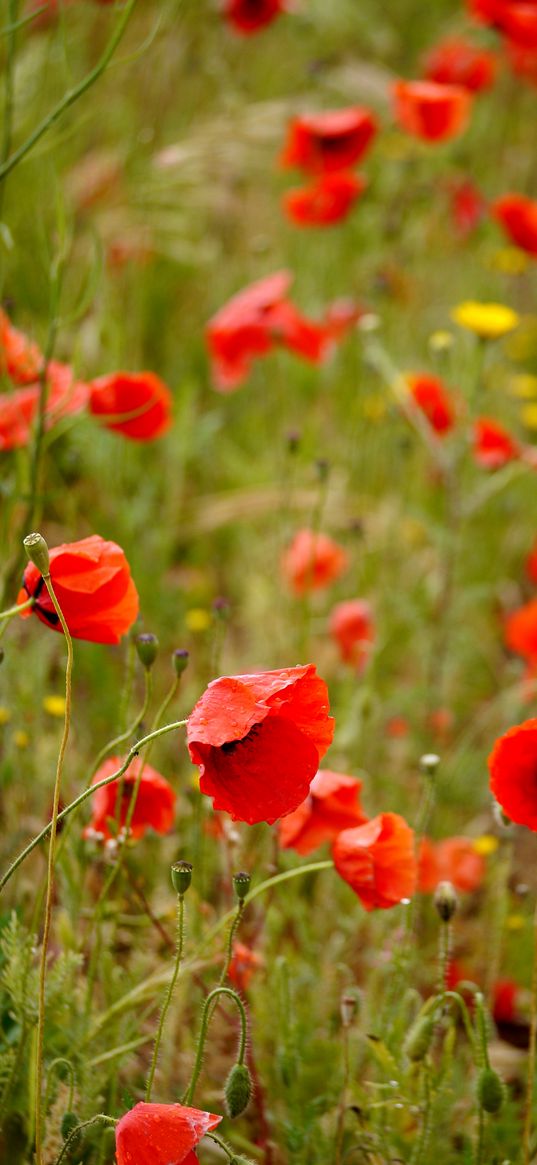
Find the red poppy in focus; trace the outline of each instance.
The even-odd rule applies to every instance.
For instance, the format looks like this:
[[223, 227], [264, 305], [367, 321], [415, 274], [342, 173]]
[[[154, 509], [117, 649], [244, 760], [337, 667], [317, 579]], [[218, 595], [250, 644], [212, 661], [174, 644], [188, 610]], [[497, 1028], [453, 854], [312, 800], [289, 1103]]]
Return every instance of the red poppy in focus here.
[[478, 48], [466, 41], [456, 38], [448, 38], [434, 47], [427, 56], [425, 64], [425, 78], [436, 83], [460, 86], [474, 93], [490, 88], [494, 82], [497, 70], [497, 59], [491, 52]]
[[301, 529], [296, 534], [291, 544], [282, 556], [282, 572], [287, 582], [296, 595], [302, 595], [312, 590], [323, 589], [339, 578], [349, 566], [349, 559], [345, 550], [328, 536], [308, 529]]
[[414, 833], [401, 816], [393, 813], [383, 813], [361, 826], [344, 830], [335, 840], [333, 850], [335, 868], [343, 879], [351, 886], [367, 911], [389, 908], [411, 898], [416, 888], [417, 876], [417, 863], [414, 844]]
[[221, 1116], [178, 1104], [163, 1104], [139, 1102], [120, 1119], [115, 1129], [117, 1165], [197, 1165], [197, 1157], [193, 1150], [206, 1133], [215, 1128], [223, 1120]]
[[504, 196], [494, 202], [492, 208], [493, 215], [499, 222], [512, 242], [529, 254], [537, 257], [537, 202], [519, 194], [513, 193]]
[[364, 178], [343, 170], [333, 172], [323, 173], [308, 186], [291, 190], [283, 195], [283, 206], [288, 218], [298, 226], [327, 226], [343, 220], [347, 217], [356, 201], [363, 192], [367, 184]]
[[533, 718], [513, 727], [497, 740], [488, 761], [490, 776], [490, 786], [493, 795], [506, 814], [513, 821], [537, 832], [537, 719]]
[[433, 892], [440, 881], [450, 881], [458, 890], [469, 892], [476, 890], [482, 883], [486, 870], [486, 864], [483, 856], [477, 852], [473, 840], [463, 837], [452, 837], [436, 843], [424, 837], [419, 848], [418, 888], [425, 893]]
[[248, 675], [222, 677], [211, 682], [191, 713], [187, 723], [187, 741], [192, 762], [200, 767], [200, 791], [213, 798], [213, 807], [230, 813], [233, 819], [253, 824], [262, 821], [272, 824], [280, 817], [294, 810], [306, 797], [320, 760], [333, 740], [334, 722], [330, 716], [326, 684], [317, 676], [314, 664]]
[[487, 204], [482, 194], [472, 181], [466, 179], [449, 185], [452, 218], [459, 235], [464, 238], [471, 234], [483, 219], [487, 209]]
[[[39, 385], [33, 385], [0, 395], [0, 450], [5, 451], [24, 446], [29, 443], [33, 427], [37, 418], [41, 390]], [[47, 397], [45, 409], [45, 429], [49, 430], [61, 418], [81, 412], [87, 405], [89, 393], [88, 386], [75, 380], [71, 368], [67, 365], [56, 362], [50, 362], [47, 369]]]
[[152, 372], [129, 373], [125, 372], [116, 372], [90, 382], [90, 412], [101, 420], [106, 427], [129, 438], [140, 441], [151, 440], [161, 436], [169, 429], [171, 422], [172, 398], [171, 392], [161, 379]]
[[281, 165], [286, 168], [296, 168], [315, 174], [346, 170], [360, 161], [372, 143], [377, 130], [376, 120], [369, 109], [360, 107], [351, 107], [342, 109], [295, 117], [288, 125], [286, 141], [280, 158]]
[[287, 11], [288, 7], [286, 0], [224, 0], [223, 13], [224, 17], [235, 31], [244, 35], [250, 35], [267, 26], [281, 14]]
[[396, 120], [410, 134], [428, 142], [442, 142], [454, 138], [464, 131], [467, 125], [471, 109], [472, 98], [467, 90], [460, 86], [450, 85], [441, 85], [431, 81], [408, 81], [400, 80], [395, 83], [393, 90]]
[[[166, 779], [147, 763], [138, 758], [133, 761], [122, 777], [99, 790], [92, 797], [92, 815], [90, 823], [83, 831], [83, 836], [90, 837], [98, 835], [99, 839], [106, 840], [117, 835], [125, 825], [131, 799], [141, 767], [142, 773], [129, 831], [130, 836], [134, 839], [140, 839], [149, 828], [160, 834], [166, 834], [173, 827], [176, 796], [173, 789]], [[107, 759], [98, 769], [93, 777], [92, 784], [96, 784], [119, 769], [125, 758], [114, 756]]]
[[291, 848], [301, 855], [307, 855], [325, 842], [334, 840], [341, 831], [351, 826], [360, 825], [367, 821], [360, 804], [361, 781], [357, 778], [328, 770], [319, 770], [311, 784], [309, 793], [306, 799], [295, 811], [283, 818], [278, 827], [279, 842], [282, 848]]
[[425, 416], [428, 422], [438, 435], [445, 435], [453, 428], [455, 421], [455, 410], [448, 390], [442, 380], [438, 377], [428, 373], [416, 373], [405, 375], [413, 401]]
[[501, 468], [510, 462], [520, 457], [522, 451], [520, 446], [499, 422], [491, 418], [481, 417], [476, 420], [473, 430], [473, 452], [476, 462], [485, 469], [494, 470]]
[[[139, 606], [137, 593], [124, 552], [114, 542], [106, 541], [98, 535], [93, 535], [80, 541], [59, 546], [50, 551], [50, 567], [51, 577], [57, 599], [72, 637], [102, 644], [117, 644], [136, 619]], [[24, 571], [22, 588], [16, 601], [22, 605], [30, 596], [35, 599], [34, 607], [21, 613], [24, 619], [34, 612], [42, 622], [61, 633], [60, 623], [42, 576], [31, 561]]]
[[505, 621], [505, 640], [509, 649], [534, 663], [537, 663], [537, 599], [533, 599], [511, 613]]
[[6, 314], [0, 308], [0, 373], [7, 375], [15, 385], [26, 385], [38, 381], [44, 361], [42, 354], [38, 346], [21, 331], [13, 327]]
[[228, 970], [228, 977], [231, 983], [242, 993], [246, 991], [256, 971], [264, 966], [264, 959], [251, 948], [240, 942], [236, 941], [233, 946], [232, 958]]
[[332, 638], [338, 645], [342, 661], [351, 665], [362, 672], [370, 656], [375, 636], [375, 626], [371, 606], [366, 600], [358, 599], [352, 599], [337, 604], [332, 610], [329, 621], [329, 631]]

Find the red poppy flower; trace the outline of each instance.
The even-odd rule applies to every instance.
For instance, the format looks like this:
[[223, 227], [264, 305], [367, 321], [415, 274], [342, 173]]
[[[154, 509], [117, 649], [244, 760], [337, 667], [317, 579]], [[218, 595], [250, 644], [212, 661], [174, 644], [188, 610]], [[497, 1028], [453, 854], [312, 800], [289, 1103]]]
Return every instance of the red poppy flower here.
[[401, 80], [396, 82], [393, 89], [396, 119], [403, 128], [412, 135], [429, 142], [442, 142], [458, 136], [466, 128], [470, 114], [472, 98], [466, 89], [460, 86], [448, 85], [441, 85], [431, 81], [407, 81]]
[[505, 621], [505, 640], [508, 647], [514, 652], [533, 662], [537, 662], [537, 599], [533, 599], [510, 614]]
[[504, 427], [494, 419], [482, 417], [475, 422], [473, 432], [473, 451], [476, 462], [485, 469], [495, 470], [503, 467], [511, 461], [517, 459], [521, 454], [521, 448]]
[[187, 721], [187, 741], [192, 762], [200, 767], [200, 790], [213, 798], [213, 808], [226, 810], [235, 819], [252, 824], [262, 821], [272, 824], [280, 817], [294, 810], [305, 799], [319, 762], [332, 741], [334, 722], [330, 715], [326, 684], [317, 676], [314, 664], [254, 674], [220, 678], [211, 682]]
[[291, 848], [301, 855], [307, 855], [325, 842], [334, 840], [341, 831], [351, 826], [360, 825], [367, 821], [360, 804], [361, 781], [357, 778], [328, 770], [319, 770], [311, 784], [309, 794], [303, 803], [293, 812], [283, 818], [278, 827], [280, 845], [284, 848]]
[[13, 327], [6, 314], [0, 308], [0, 373], [7, 375], [16, 385], [26, 385], [38, 380], [43, 364], [43, 357], [38, 346], [33, 342], [21, 331]]
[[537, 202], [519, 194], [514, 193], [505, 195], [493, 203], [492, 210], [493, 215], [500, 223], [511, 241], [529, 254], [537, 257]]
[[236, 941], [233, 946], [232, 958], [228, 970], [228, 977], [231, 983], [241, 992], [246, 992], [253, 976], [257, 970], [264, 966], [264, 959], [251, 948], [240, 942]]
[[287, 168], [297, 168], [314, 174], [346, 170], [361, 160], [372, 143], [377, 130], [376, 120], [369, 109], [360, 107], [351, 107], [343, 109], [299, 116], [289, 123], [286, 140], [280, 159], [281, 165]]
[[455, 421], [455, 412], [449, 391], [441, 379], [428, 373], [414, 373], [406, 376], [410, 392], [415, 404], [421, 410], [436, 433], [440, 435], [445, 435], [453, 428]]
[[[130, 836], [135, 839], [141, 838], [149, 827], [159, 834], [165, 834], [172, 828], [174, 820], [175, 793], [168, 781], [151, 766], [140, 759], [135, 759], [130, 765], [123, 777], [98, 790], [92, 797], [92, 817], [89, 825], [84, 831], [84, 836], [90, 837], [96, 834], [106, 840], [114, 836], [124, 827], [132, 794], [142, 764], [143, 769], [130, 828]], [[123, 758], [115, 756], [106, 760], [95, 773], [91, 784], [96, 784], [120, 768]], [[121, 790], [121, 802], [118, 806], [118, 796]]]
[[533, 583], [537, 584], [537, 542], [536, 542], [530, 552], [526, 560], [526, 570], [529, 577]]
[[414, 833], [401, 816], [393, 813], [383, 813], [363, 825], [342, 831], [335, 840], [333, 850], [335, 868], [343, 879], [351, 886], [367, 911], [390, 908], [411, 897], [415, 890], [417, 878], [417, 864], [414, 847]]
[[225, 0], [223, 10], [224, 17], [235, 31], [244, 35], [250, 35], [269, 25], [278, 16], [287, 11], [288, 7], [286, 0]]
[[360, 599], [352, 599], [337, 604], [332, 610], [329, 621], [329, 633], [338, 645], [342, 661], [362, 671], [368, 661], [375, 636], [375, 628], [371, 606], [367, 601]]
[[[5, 451], [24, 446], [29, 443], [38, 412], [40, 392], [40, 386], [34, 384], [13, 392], [0, 395], [0, 450]], [[67, 365], [51, 361], [47, 370], [47, 398], [45, 410], [45, 427], [48, 431], [59, 420], [63, 417], [81, 412], [87, 406], [89, 391], [87, 385], [75, 380], [71, 368]]]
[[419, 850], [418, 887], [421, 891], [427, 893], [435, 890], [439, 882], [450, 881], [459, 891], [472, 892], [480, 886], [485, 876], [486, 864], [483, 856], [477, 852], [471, 839], [463, 837], [452, 837], [437, 843], [432, 842], [427, 838], [422, 839]]
[[117, 1165], [197, 1165], [197, 1157], [193, 1150], [205, 1134], [216, 1127], [223, 1117], [178, 1104], [164, 1104], [140, 1102], [120, 1119], [115, 1130]]
[[171, 423], [172, 396], [170, 391], [161, 379], [152, 372], [129, 373], [117, 372], [102, 377], [90, 383], [90, 411], [101, 420], [106, 427], [129, 438], [140, 441], [151, 440], [161, 436], [167, 431]]
[[492, 986], [492, 1004], [491, 1008], [493, 1017], [496, 1024], [519, 1024], [521, 1019], [520, 1008], [520, 987], [514, 980], [508, 979], [495, 980]]
[[410, 727], [408, 719], [403, 716], [393, 716], [386, 722], [386, 731], [388, 736], [393, 739], [404, 739], [409, 735]]
[[[137, 592], [131, 577], [129, 565], [121, 548], [113, 542], [106, 541], [98, 535], [93, 535], [80, 541], [59, 546], [50, 550], [50, 570], [55, 593], [72, 637], [102, 644], [117, 644], [137, 618], [139, 604]], [[31, 595], [36, 601], [32, 608], [22, 613], [23, 619], [34, 612], [43, 623], [61, 632], [61, 626], [43, 579], [34, 563], [28, 563], [23, 575], [23, 586], [16, 601], [22, 605]]]
[[368, 183], [364, 178], [346, 171], [336, 171], [322, 174], [306, 187], [291, 190], [283, 195], [283, 206], [288, 218], [298, 226], [328, 226], [345, 219]]
[[488, 760], [491, 792], [506, 814], [512, 821], [526, 826], [532, 830], [537, 831], [537, 719], [533, 718], [513, 727], [496, 741]]
[[470, 43], [458, 38], [447, 38], [434, 47], [427, 56], [425, 64], [425, 76], [428, 80], [441, 84], [461, 86], [471, 92], [479, 92], [492, 86], [497, 72], [497, 59], [492, 53], [476, 47]]
[[287, 582], [296, 595], [302, 595], [312, 590], [323, 589], [339, 578], [349, 566], [349, 558], [344, 549], [326, 535], [306, 529], [299, 530], [282, 558], [282, 572]]
[[537, 47], [537, 7], [536, 3], [520, 2], [506, 2], [503, 6], [497, 24], [502, 33], [513, 43], [518, 45], [525, 51], [535, 51]]
[[537, 48], [526, 48], [522, 45], [512, 42], [507, 39], [505, 42], [505, 49], [508, 63], [513, 72], [534, 86], [537, 86]]
[[471, 234], [484, 218], [487, 208], [487, 204], [482, 194], [472, 181], [467, 178], [462, 181], [457, 181], [449, 185], [451, 212], [454, 224], [459, 235], [464, 238]]

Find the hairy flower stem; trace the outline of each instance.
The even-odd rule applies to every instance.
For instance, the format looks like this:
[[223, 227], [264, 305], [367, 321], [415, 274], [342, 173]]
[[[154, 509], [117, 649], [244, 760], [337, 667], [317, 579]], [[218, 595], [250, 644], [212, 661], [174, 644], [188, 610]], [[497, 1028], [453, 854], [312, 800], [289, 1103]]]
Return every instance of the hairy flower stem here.
[[100, 1123], [113, 1127], [118, 1123], [115, 1119], [104, 1114], [98, 1114], [77, 1126], [67, 1138], [55, 1162], [55, 1165], [60, 1165], [64, 1158], [70, 1159], [70, 1152], [75, 1146], [81, 1133], [95, 1124]]
[[342, 1031], [343, 1049], [343, 1079], [341, 1095], [338, 1112], [336, 1131], [335, 1154], [334, 1160], [336, 1165], [341, 1165], [346, 1112], [347, 1108], [350, 1071], [349, 1043], [350, 1025], [344, 1022]]
[[218, 985], [222, 986], [226, 981], [233, 955], [233, 946], [235, 935], [240, 924], [244, 910], [245, 900], [241, 899], [238, 904], [236, 914], [231, 924], [229, 932], [226, 950], [226, 956]]
[[218, 985], [206, 998], [203, 1007], [195, 1062], [190, 1083], [181, 1102], [186, 1105], [191, 1105], [197, 1083], [201, 1070], [209, 1023], [214, 1010], [213, 1003], [222, 995], [228, 996], [233, 1000], [239, 1011], [241, 1026], [241, 1031], [237, 1061], [239, 1065], [243, 1065], [246, 1050], [247, 1030], [247, 1019], [244, 1005], [237, 992], [228, 987]]
[[534, 936], [534, 955], [531, 990], [530, 1036], [528, 1059], [528, 1069], [526, 1089], [524, 1126], [523, 1133], [523, 1150], [522, 1155], [523, 1165], [530, 1165], [531, 1149], [531, 1138], [533, 1107], [533, 1098], [535, 1078], [537, 1043], [537, 905], [536, 905], [533, 922]]
[[[138, 756], [141, 748], [151, 741], [169, 732], [185, 726], [188, 721], [184, 719], [166, 725], [142, 738], [132, 747], [120, 768], [99, 782], [87, 788], [57, 815], [57, 824], [61, 822], [96, 792], [121, 777], [126, 771], [133, 759]], [[0, 880], [0, 893], [16, 870], [39, 844], [52, 832], [52, 820], [32, 840], [17, 857]]]
[[51, 926], [54, 882], [55, 852], [61, 782], [70, 728], [73, 655], [72, 639], [54, 590], [49, 571], [44, 577], [48, 592], [61, 625], [65, 638], [67, 651], [64, 726], [58, 757], [54, 789], [47, 868], [45, 912], [39, 971], [38, 1004], [35, 1070], [35, 1145], [36, 1165], [42, 1165], [42, 1086], [45, 1014], [45, 994], [48, 947]]
[[160, 1015], [159, 1022], [154, 1044], [151, 1063], [148, 1075], [145, 1093], [145, 1102], [150, 1102], [153, 1083], [164, 1024], [179, 972], [182, 959], [184, 943], [184, 894], [179, 894], [177, 908], [177, 942], [174, 969], [163, 1003]]

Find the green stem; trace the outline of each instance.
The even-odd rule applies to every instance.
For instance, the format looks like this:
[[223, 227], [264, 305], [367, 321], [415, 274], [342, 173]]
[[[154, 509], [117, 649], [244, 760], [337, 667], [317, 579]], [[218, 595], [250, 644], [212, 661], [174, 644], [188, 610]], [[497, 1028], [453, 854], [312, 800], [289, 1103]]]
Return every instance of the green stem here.
[[236, 1159], [236, 1152], [230, 1148], [222, 1138], [213, 1132], [208, 1132], [206, 1135], [216, 1144], [220, 1147], [220, 1148], [227, 1156], [230, 1161]]
[[9, 174], [47, 132], [70, 106], [74, 104], [103, 74], [122, 38], [137, 0], [128, 0], [125, 8], [119, 19], [116, 27], [104, 52], [94, 68], [88, 73], [84, 79], [68, 91], [47, 116], [42, 120], [28, 137], [21, 145], [0, 167], [0, 183]]
[[70, 728], [73, 655], [72, 638], [56, 596], [49, 572], [43, 576], [56, 613], [58, 617], [65, 637], [67, 653], [65, 693], [66, 697], [63, 732], [58, 757], [54, 789], [48, 858], [44, 924], [39, 971], [37, 1030], [36, 1047], [35, 1094], [35, 1114], [36, 1126], [35, 1143], [36, 1165], [42, 1165], [42, 1086], [45, 1014], [45, 994], [48, 946], [51, 926], [54, 883], [55, 851], [61, 781]]
[[[169, 732], [185, 726], [188, 721], [184, 719], [166, 725], [142, 738], [133, 746], [119, 769], [95, 784], [91, 785], [86, 789], [57, 815], [57, 823], [62, 821], [97, 791], [119, 778], [125, 773], [131, 762], [138, 755], [141, 748], [151, 741]], [[0, 880], [0, 893], [16, 870], [29, 855], [50, 833], [52, 829], [52, 820], [32, 840], [17, 857]]]
[[55, 1165], [61, 1165], [62, 1160], [67, 1156], [82, 1132], [96, 1123], [102, 1123], [114, 1128], [118, 1122], [114, 1119], [104, 1114], [98, 1114], [77, 1126], [72, 1132], [66, 1140], [56, 1160]]
[[[11, 146], [14, 106], [14, 89], [16, 46], [16, 37], [18, 26], [18, 0], [8, 0], [8, 25], [4, 33], [8, 37], [7, 44], [4, 80], [4, 125], [1, 152], [1, 164], [5, 164], [8, 158]], [[3, 214], [5, 186], [0, 186], [0, 220]]]
[[227, 978], [233, 955], [233, 948], [234, 938], [242, 917], [244, 910], [244, 900], [239, 900], [236, 914], [231, 924], [228, 939], [226, 951], [226, 958], [222, 970], [219, 985], [223, 985]]
[[152, 1088], [164, 1024], [179, 972], [182, 959], [184, 942], [184, 895], [180, 893], [178, 897], [177, 914], [177, 945], [174, 971], [167, 990], [161, 1011], [158, 1028], [155, 1039], [151, 1063], [148, 1075], [145, 1094], [145, 1102], [150, 1103]]
[[239, 1010], [241, 1025], [241, 1032], [237, 1063], [243, 1065], [246, 1048], [247, 1030], [247, 1021], [245, 1007], [237, 992], [228, 987], [218, 985], [207, 997], [203, 1006], [195, 1063], [190, 1083], [181, 1103], [189, 1106], [192, 1101], [202, 1065], [204, 1049], [210, 1020], [214, 1010], [211, 1004], [221, 995], [225, 995], [231, 998]]
[[21, 604], [16, 604], [13, 606], [0, 613], [0, 621], [8, 620], [14, 617], [24, 611], [32, 608], [35, 603], [35, 597], [30, 597], [27, 601]]
[[524, 1126], [523, 1135], [523, 1165], [530, 1165], [532, 1117], [533, 1113], [533, 1098], [535, 1077], [537, 1042], [537, 907], [536, 905], [533, 923], [534, 931], [534, 956], [531, 989], [530, 1037], [528, 1057], [528, 1069], [526, 1089]]
[[123, 732], [116, 737], [105, 744], [100, 751], [94, 761], [91, 772], [91, 776], [93, 776], [107, 756], [131, 738], [136, 732], [142, 723], [146, 715], [150, 702], [152, 689], [151, 680], [151, 673], [145, 670], [145, 690], [143, 703], [139, 711], [130, 726]]

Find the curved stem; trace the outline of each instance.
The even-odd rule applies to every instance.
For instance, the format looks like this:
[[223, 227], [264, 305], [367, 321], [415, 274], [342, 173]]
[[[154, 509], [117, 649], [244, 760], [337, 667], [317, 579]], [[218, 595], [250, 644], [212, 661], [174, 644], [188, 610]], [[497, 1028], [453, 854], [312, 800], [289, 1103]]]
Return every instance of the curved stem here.
[[243, 1065], [246, 1048], [247, 1028], [246, 1011], [239, 995], [231, 988], [220, 986], [210, 992], [204, 1003], [198, 1040], [196, 1058], [190, 1083], [181, 1102], [187, 1106], [191, 1104], [202, 1065], [204, 1049], [210, 1020], [214, 1010], [211, 1004], [221, 995], [225, 995], [231, 998], [239, 1010], [241, 1025], [241, 1032], [237, 1063]]
[[231, 924], [228, 939], [226, 951], [226, 956], [219, 981], [219, 985], [223, 985], [227, 978], [233, 955], [233, 945], [236, 932], [241, 921], [244, 910], [244, 900], [239, 900], [236, 914]]
[[66, 1140], [56, 1160], [55, 1165], [61, 1165], [61, 1163], [80, 1136], [81, 1132], [97, 1123], [103, 1123], [113, 1127], [118, 1123], [115, 1119], [104, 1114], [98, 1114], [77, 1126], [72, 1132]]
[[14, 617], [24, 611], [32, 608], [35, 604], [35, 598], [32, 596], [25, 602], [21, 604], [16, 604], [13, 606], [0, 613], [0, 621], [6, 621]]
[[154, 1044], [152, 1058], [147, 1080], [145, 1095], [145, 1102], [150, 1103], [151, 1093], [165, 1019], [168, 1011], [179, 972], [182, 959], [184, 940], [184, 895], [180, 894], [178, 898], [177, 915], [177, 946], [174, 971], [167, 990], [161, 1011], [159, 1022]]

